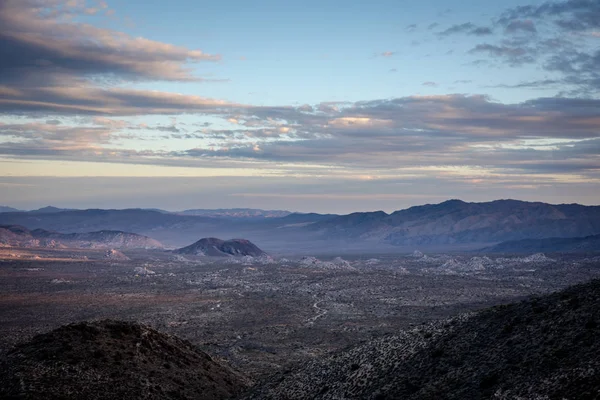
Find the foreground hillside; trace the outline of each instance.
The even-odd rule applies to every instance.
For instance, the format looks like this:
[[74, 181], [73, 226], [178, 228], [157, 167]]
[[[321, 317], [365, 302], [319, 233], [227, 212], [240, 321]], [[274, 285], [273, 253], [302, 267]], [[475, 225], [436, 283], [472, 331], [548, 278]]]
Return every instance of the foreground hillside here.
[[491, 308], [475, 315], [460, 317], [369, 342], [337, 355], [307, 363], [297, 370], [283, 372], [257, 387], [245, 399], [339, 399], [344, 398], [369, 399], [595, 399], [600, 397], [600, 320], [598, 312], [600, 301], [600, 279], [586, 284], [575, 286], [561, 292], [513, 304]]
[[49, 333], [37, 336], [27, 343], [19, 346], [10, 352], [0, 365], [0, 398], [57, 399], [71, 398], [76, 399], [224, 399], [237, 394], [248, 387], [249, 381], [229, 368], [214, 361], [210, 356], [198, 350], [188, 342], [158, 332], [150, 327], [133, 323], [106, 320], [97, 322], [67, 325]]

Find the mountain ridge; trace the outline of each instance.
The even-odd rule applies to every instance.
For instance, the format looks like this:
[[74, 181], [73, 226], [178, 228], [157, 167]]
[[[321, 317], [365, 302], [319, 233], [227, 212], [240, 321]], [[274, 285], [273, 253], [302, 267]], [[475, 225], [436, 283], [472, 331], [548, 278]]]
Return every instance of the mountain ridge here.
[[538, 202], [526, 202], [515, 200], [501, 200], [479, 203], [469, 203], [458, 200], [449, 200], [438, 204], [429, 204], [411, 207], [388, 214], [382, 212], [368, 213], [355, 213], [330, 219], [310, 225], [306, 228], [317, 233], [323, 237], [346, 238], [358, 238], [383, 242], [395, 245], [459, 244], [462, 243], [490, 243], [529, 238], [586, 236], [600, 233], [600, 206], [585, 206], [573, 204], [555, 205]]
[[293, 248], [313, 249], [321, 251], [360, 247], [373, 250], [407, 251], [412, 247], [435, 249], [460, 246], [466, 250], [474, 250], [511, 240], [538, 239], [553, 237], [582, 237], [600, 234], [600, 206], [587, 206], [575, 204], [552, 204], [505, 199], [479, 203], [473, 202], [469, 203], [455, 199], [440, 203], [415, 206], [389, 213], [381, 211], [352, 213], [347, 215], [304, 213], [292, 213], [282, 217], [257, 218], [184, 215], [141, 209], [109, 210], [95, 209], [32, 214], [25, 212], [0, 213], [0, 225], [21, 225], [31, 229], [39, 228], [61, 232], [85, 232], [105, 230], [119, 230], [155, 237], [172, 248], [178, 248], [187, 242], [189, 237], [244, 237], [250, 240], [268, 243], [269, 248], [284, 252], [290, 247], [289, 243], [303, 243]]
[[589, 235], [591, 236], [562, 238], [556, 237], [537, 239], [525, 239], [502, 242], [490, 247], [479, 250], [482, 252], [499, 253], [519, 253], [542, 252], [600, 252], [600, 235]]
[[17, 225], [0, 225], [0, 245], [7, 247], [35, 247], [50, 248], [63, 247], [86, 248], [116, 248], [120, 249], [129, 248], [160, 249], [164, 247], [161, 243], [149, 237], [128, 232], [107, 230], [81, 233], [62, 233], [38, 229], [30, 230], [24, 227]]

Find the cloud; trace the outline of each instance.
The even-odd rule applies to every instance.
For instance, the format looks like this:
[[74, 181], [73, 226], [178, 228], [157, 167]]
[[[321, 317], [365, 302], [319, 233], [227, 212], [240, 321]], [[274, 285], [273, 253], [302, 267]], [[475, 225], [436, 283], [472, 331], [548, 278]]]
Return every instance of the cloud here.
[[212, 114], [219, 114], [224, 109], [230, 110], [239, 105], [220, 100], [205, 98], [198, 96], [186, 95], [164, 92], [122, 88], [101, 88], [82, 82], [77, 83], [67, 79], [64, 86], [36, 87], [29, 87], [23, 88], [14, 93], [6, 94], [0, 98], [0, 113], [33, 113], [73, 115], [77, 114], [116, 115], [173, 114], [192, 112]]
[[506, 25], [505, 29], [505, 33], [513, 34], [521, 32], [534, 34], [538, 32], [533, 21], [531, 20], [513, 20]]
[[80, 160], [193, 167], [222, 165], [231, 167], [234, 161], [247, 166], [263, 163], [265, 169], [281, 169], [287, 163], [297, 165], [290, 172], [299, 165], [320, 165], [347, 171], [362, 168], [367, 175], [378, 169], [415, 168], [431, 167], [442, 168], [454, 167], [485, 168], [491, 171], [510, 171], [526, 174], [542, 174], [553, 168], [561, 173], [590, 174], [600, 168], [600, 162], [594, 154], [600, 140], [600, 100], [587, 99], [543, 98], [515, 104], [495, 103], [485, 96], [438, 95], [434, 96], [413, 96], [390, 99], [331, 105], [327, 103], [308, 108], [247, 107], [235, 111], [239, 123], [235, 129], [205, 129], [192, 133], [177, 132], [180, 128], [159, 125], [142, 129], [136, 138], [145, 131], [158, 130], [170, 133], [170, 140], [204, 140], [200, 146], [186, 149], [144, 150], [123, 149], [116, 146], [134, 125], [125, 120], [95, 116], [87, 126], [50, 125], [37, 123], [0, 125], [0, 153], [11, 157]]
[[111, 143], [114, 139], [115, 131], [102, 126], [61, 126], [52, 124], [36, 123], [14, 124], [0, 124], [0, 136], [5, 142], [2, 143], [3, 146], [12, 145], [13, 151], [31, 151], [38, 152], [44, 150], [51, 150], [60, 152], [78, 150], [91, 150], [105, 144]]
[[187, 62], [218, 61], [220, 56], [139, 37], [133, 37], [121, 32], [100, 28], [87, 24], [75, 22], [73, 17], [82, 12], [79, 6], [70, 6], [71, 3], [57, 0], [4, 0], [0, 5], [0, 39], [3, 44], [0, 48], [0, 83], [25, 85], [30, 84], [37, 85], [41, 82], [48, 84], [58, 84], [56, 77], [71, 76], [102, 78], [106, 79], [189, 80], [197, 80], [185, 66]]
[[[590, 96], [595, 97], [600, 89], [600, 58], [594, 42], [600, 23], [600, 3], [596, 0], [567, 0], [563, 1], [548, 1], [535, 5], [522, 6], [511, 8], [492, 18], [492, 27], [501, 29], [501, 36], [492, 37], [488, 42], [476, 44], [467, 53], [479, 58], [464, 65], [485, 65], [499, 67], [506, 65], [514, 68], [530, 64], [536, 64], [546, 73], [551, 75], [546, 78], [532, 83], [530, 87], [539, 86], [543, 80], [556, 82], [556, 90], [559, 86], [563, 89], [556, 94], [561, 97], [570, 96]], [[477, 30], [478, 26], [469, 21], [461, 24], [456, 24], [436, 35], [442, 37], [458, 34], [470, 34], [474, 35], [492, 33], [492, 28]], [[520, 88], [529, 87], [525, 83], [514, 85], [495, 85], [495, 87], [507, 87]], [[481, 59], [485, 55], [489, 59]]]
[[441, 37], [445, 37], [457, 34], [464, 34], [478, 36], [484, 36], [491, 35], [493, 32], [491, 28], [487, 27], [478, 26], [470, 22], [454, 25], [436, 34]]
[[512, 66], [519, 66], [525, 64], [535, 63], [537, 60], [536, 56], [538, 52], [534, 49], [523, 47], [517, 47], [501, 45], [495, 45], [486, 43], [484, 44], [479, 44], [469, 51], [470, 54], [486, 54], [493, 57], [501, 59]]
[[[218, 57], [182, 47], [146, 40], [76, 22], [82, 14], [101, 15], [106, 9], [100, 5], [84, 8], [57, 0], [9, 0], [0, 4], [0, 22], [11, 29], [0, 31], [1, 39], [7, 46], [0, 49], [0, 113], [28, 117], [27, 122], [15, 117], [0, 126], [0, 154], [13, 160], [83, 161], [193, 168], [256, 169], [265, 174], [275, 173], [287, 176], [374, 176], [379, 183], [401, 173], [422, 178], [434, 174], [448, 181], [484, 176], [521, 186], [529, 175], [548, 183], [563, 179], [598, 179], [600, 100], [570, 98], [568, 94], [510, 104], [496, 102], [484, 95], [461, 95], [411, 96], [356, 102], [322, 102], [318, 104], [257, 106], [197, 96], [137, 89], [120, 85], [105, 85], [106, 81], [199, 80], [188, 70], [189, 62], [218, 61]], [[594, 37], [586, 31], [578, 31], [577, 35], [548, 35], [548, 17], [554, 29], [567, 30], [564, 21], [579, 18], [577, 12], [520, 11], [493, 26], [498, 35], [470, 50], [480, 63], [505, 63], [514, 67], [536, 62], [551, 76], [511, 86], [534, 88], [565, 85], [580, 94], [599, 87], [600, 52], [579, 44]], [[440, 33], [441, 37], [457, 34], [491, 36], [493, 28], [467, 23], [453, 26]], [[181, 118], [167, 123], [148, 122], [142, 125], [135, 116], [188, 114], [185, 121], [197, 131], [185, 129]], [[436, 88], [437, 82], [427, 81], [421, 85]], [[137, 141], [135, 148], [125, 146], [130, 139]], [[380, 57], [391, 57], [396, 53], [386, 50]], [[467, 79], [454, 83], [471, 83]]]
[[124, 33], [74, 21], [82, 14], [97, 14], [108, 7], [103, 1], [97, 2], [92, 13], [86, 3], [58, 0], [5, 0], [0, 3], [0, 88], [0, 113], [32, 113], [74, 115], [80, 114], [132, 115], [145, 113], [202, 112], [220, 107], [224, 102], [192, 96], [130, 89], [104, 84], [108, 82], [133, 82], [143, 80], [208, 81], [212, 80], [194, 76], [188, 67], [189, 63], [220, 60], [220, 56], [139, 37], [133, 37]]
[[556, 26], [568, 31], [581, 31], [600, 27], [600, 3], [596, 0], [568, 0], [564, 1], [549, 1], [536, 5], [532, 5], [516, 7], [505, 11], [500, 17], [499, 22], [503, 24], [507, 24], [514, 20], [526, 18], [537, 19], [551, 19]]

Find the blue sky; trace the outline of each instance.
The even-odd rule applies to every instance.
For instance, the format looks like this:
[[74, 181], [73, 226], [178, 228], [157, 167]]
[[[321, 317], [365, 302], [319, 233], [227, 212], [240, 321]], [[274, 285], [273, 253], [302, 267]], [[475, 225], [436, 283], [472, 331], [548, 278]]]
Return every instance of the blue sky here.
[[49, 204], [73, 207], [156, 207], [169, 209], [227, 207], [283, 208], [302, 211], [345, 212], [382, 209], [390, 211], [417, 204], [455, 198], [477, 201], [501, 198], [597, 204], [600, 192], [600, 4], [595, 0], [477, 2], [473, 1], [309, 1], [201, 2], [186, 0], [163, 2], [112, 0], [7, 0], [0, 5], [0, 188], [0, 203], [28, 209]]
[[[503, 75], [500, 81], [487, 70], [468, 64], [480, 58], [466, 53], [482, 40], [471, 36], [441, 37], [435, 34], [455, 25], [476, 19], [486, 25], [507, 7], [520, 5], [518, 1], [499, 3], [475, 1], [464, 2], [453, 8], [447, 1], [381, 1], [373, 4], [368, 2], [312, 1], [297, 3], [273, 1], [245, 2], [222, 2], [205, 8], [192, 1], [173, 1], [168, 8], [156, 3], [146, 6], [126, 1], [113, 3], [115, 7], [139, 20], [128, 31], [151, 39], [164, 41], [223, 55], [222, 61], [215, 65], [200, 64], [195, 66], [195, 74], [214, 79], [229, 79], [231, 84], [162, 84], [161, 88], [192, 94], [200, 92], [208, 96], [262, 105], [318, 103], [324, 101], [356, 101], [417, 94], [458, 93], [479, 93], [484, 86], [535, 78], [541, 72], [534, 66], [517, 70], [499, 67]], [[512, 91], [486, 88], [491, 95], [504, 101], [521, 101], [539, 95], [526, 90]], [[426, 82], [435, 82], [438, 86], [422, 86]], [[467, 75], [472, 82], [464, 82]]]

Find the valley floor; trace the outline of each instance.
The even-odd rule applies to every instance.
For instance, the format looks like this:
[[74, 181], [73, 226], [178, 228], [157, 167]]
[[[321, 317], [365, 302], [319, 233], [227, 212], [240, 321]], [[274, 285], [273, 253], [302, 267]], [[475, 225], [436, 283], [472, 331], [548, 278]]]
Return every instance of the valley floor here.
[[333, 257], [293, 259], [228, 259], [188, 258], [161, 251], [124, 251], [128, 259], [110, 259], [111, 255], [101, 250], [58, 250], [0, 249], [0, 352], [4, 352], [16, 343], [71, 322], [105, 318], [134, 320], [189, 340], [195, 345], [256, 379], [299, 363], [399, 330], [456, 314], [555, 290], [600, 276], [600, 258], [580, 256], [548, 256], [488, 258], [469, 255], [353, 256], [345, 260]]

